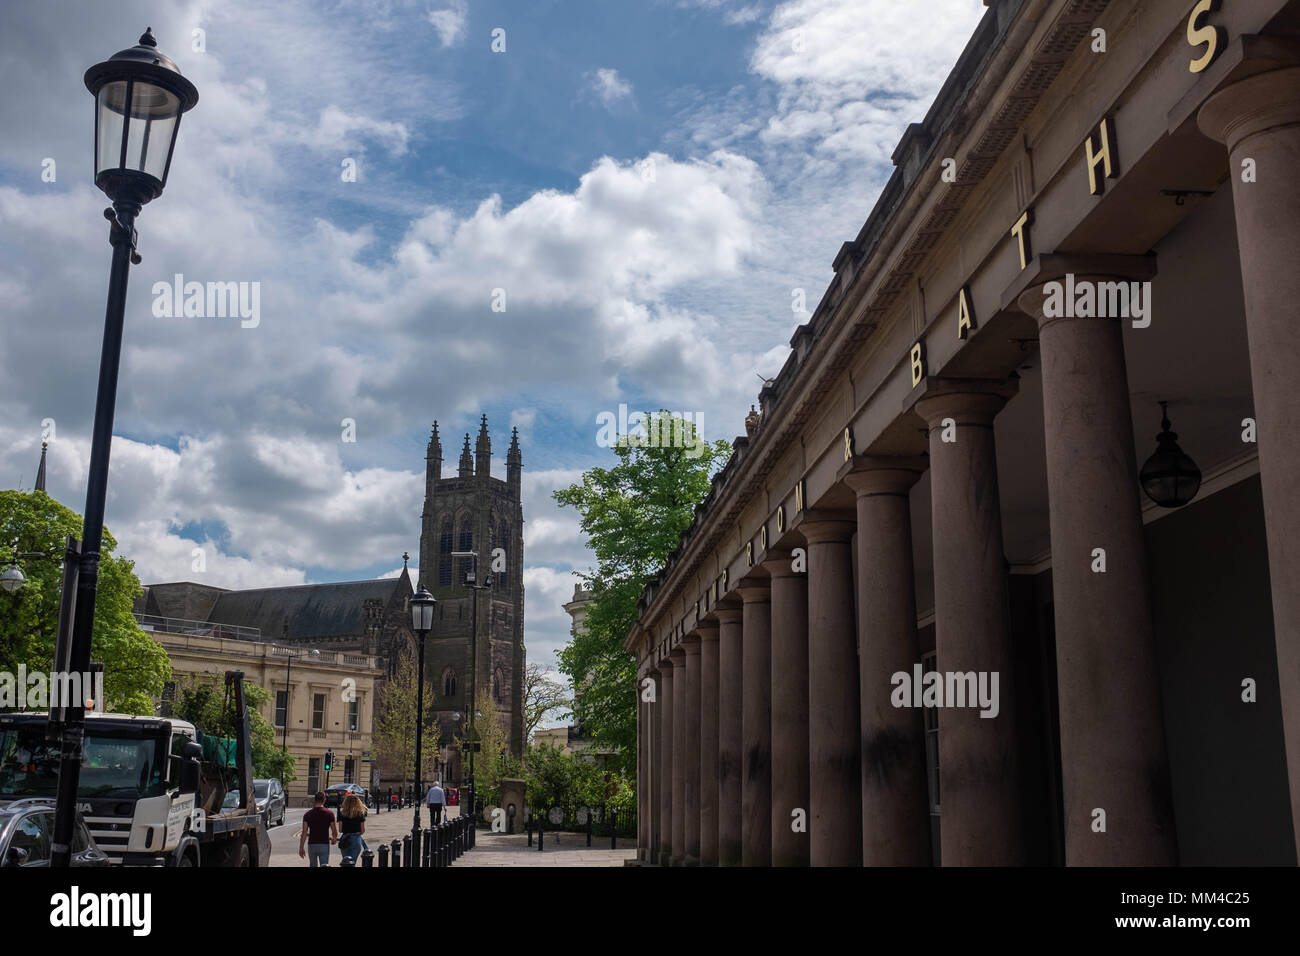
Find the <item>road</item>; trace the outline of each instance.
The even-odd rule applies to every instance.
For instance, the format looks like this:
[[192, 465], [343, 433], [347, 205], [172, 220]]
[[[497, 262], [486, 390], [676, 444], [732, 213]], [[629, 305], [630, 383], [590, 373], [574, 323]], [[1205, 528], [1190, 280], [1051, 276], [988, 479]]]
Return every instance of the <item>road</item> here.
[[[272, 843], [271, 866], [309, 866], [308, 861], [298, 856], [299, 837], [302, 827], [302, 818], [306, 810], [302, 808], [292, 808], [286, 811], [284, 825], [271, 828], [268, 832]], [[380, 843], [398, 839], [410, 832], [413, 814], [410, 807], [395, 812], [370, 810], [367, 817], [365, 838], [371, 849], [377, 851]], [[336, 847], [331, 847], [330, 865], [338, 865], [339, 855]], [[429, 823], [427, 810], [421, 807], [421, 822], [424, 827]], [[457, 816], [458, 807], [448, 808], [448, 817]]]

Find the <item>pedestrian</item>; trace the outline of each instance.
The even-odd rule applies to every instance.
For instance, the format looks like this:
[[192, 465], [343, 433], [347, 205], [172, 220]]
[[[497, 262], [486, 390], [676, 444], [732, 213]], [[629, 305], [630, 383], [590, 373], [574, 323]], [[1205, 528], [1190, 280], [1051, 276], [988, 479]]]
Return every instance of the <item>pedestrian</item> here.
[[440, 781], [435, 781], [428, 791], [426, 800], [432, 825], [438, 825], [441, 821], [443, 811], [445, 803], [445, 792], [440, 785]]
[[341, 834], [338, 840], [341, 855], [345, 861], [355, 862], [363, 848], [368, 849], [362, 835], [365, 830], [365, 821], [367, 810], [355, 794], [349, 794], [345, 799], [340, 809], [340, 824]]
[[317, 791], [314, 796], [314, 806], [304, 814], [300, 836], [299, 857], [304, 858], [310, 854], [310, 867], [328, 866], [330, 846], [338, 841], [337, 825], [333, 812], [324, 807], [325, 795], [323, 791]]

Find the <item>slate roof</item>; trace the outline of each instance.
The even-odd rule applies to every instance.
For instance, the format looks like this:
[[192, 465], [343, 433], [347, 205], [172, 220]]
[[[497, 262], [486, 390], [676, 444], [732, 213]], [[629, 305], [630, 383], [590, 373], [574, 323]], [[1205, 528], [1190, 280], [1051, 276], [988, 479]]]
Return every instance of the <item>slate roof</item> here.
[[260, 628], [264, 640], [279, 640], [283, 632], [284, 621], [289, 621], [289, 639], [343, 637], [364, 634], [364, 606], [367, 599], [378, 599], [386, 608], [395, 595], [411, 593], [409, 578], [394, 578], [232, 591], [219, 596], [207, 620], [230, 625]]

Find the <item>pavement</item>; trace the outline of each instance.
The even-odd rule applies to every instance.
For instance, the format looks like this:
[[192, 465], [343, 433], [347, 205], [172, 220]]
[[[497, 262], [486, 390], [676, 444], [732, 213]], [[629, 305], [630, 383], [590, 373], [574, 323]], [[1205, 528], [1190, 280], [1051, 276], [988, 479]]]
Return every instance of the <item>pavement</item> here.
[[[635, 840], [619, 839], [617, 849], [610, 849], [608, 838], [593, 837], [593, 847], [586, 847], [586, 834], [546, 831], [542, 852], [538, 850], [536, 834], [530, 847], [526, 834], [499, 834], [478, 830], [476, 847], [455, 861], [454, 867], [554, 866], [565, 867], [623, 867], [626, 860], [636, 858]], [[269, 830], [272, 844], [271, 867], [309, 867], [309, 861], [297, 855], [303, 808], [287, 810], [285, 824]], [[368, 812], [364, 837], [373, 852], [377, 853], [380, 845], [401, 839], [411, 831], [414, 811], [409, 807], [398, 811]], [[341, 857], [335, 845], [331, 848], [330, 866], [338, 866]], [[420, 807], [421, 825], [427, 827], [429, 823], [427, 807]], [[447, 812], [451, 818], [459, 814], [459, 807], [450, 807]]]

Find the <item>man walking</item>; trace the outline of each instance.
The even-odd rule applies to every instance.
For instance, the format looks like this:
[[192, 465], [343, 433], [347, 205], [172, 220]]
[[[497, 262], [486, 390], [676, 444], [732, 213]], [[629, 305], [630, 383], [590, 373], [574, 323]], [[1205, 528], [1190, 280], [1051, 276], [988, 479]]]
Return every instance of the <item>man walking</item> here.
[[428, 791], [426, 798], [432, 825], [438, 825], [441, 821], [441, 817], [445, 803], [445, 793], [439, 781], [435, 781]]
[[328, 866], [330, 846], [337, 842], [338, 836], [337, 824], [333, 812], [324, 807], [325, 795], [323, 791], [317, 791], [314, 796], [314, 807], [304, 814], [300, 836], [299, 858], [307, 857], [310, 851], [310, 867]]

